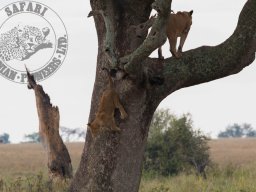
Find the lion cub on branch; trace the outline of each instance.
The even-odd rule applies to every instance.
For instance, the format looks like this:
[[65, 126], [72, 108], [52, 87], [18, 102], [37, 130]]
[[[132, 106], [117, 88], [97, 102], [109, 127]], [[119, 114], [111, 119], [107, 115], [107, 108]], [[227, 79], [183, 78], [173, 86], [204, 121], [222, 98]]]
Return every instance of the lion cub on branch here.
[[[189, 32], [190, 28], [192, 24], [192, 18], [193, 10], [189, 11], [191, 12], [185, 12], [187, 11], [181, 12], [177, 12], [176, 14], [172, 13], [169, 16], [166, 28], [166, 34], [169, 41], [170, 47], [170, 51], [174, 57], [179, 58], [182, 56], [182, 49], [185, 41]], [[159, 47], [158, 52], [158, 54], [159, 58], [163, 59], [161, 47]], [[176, 46], [178, 37], [180, 37], [180, 43], [178, 48], [178, 52], [176, 49]]]
[[116, 125], [114, 117], [114, 113], [116, 108], [120, 111], [121, 115], [121, 119], [125, 119], [128, 116], [121, 103], [118, 95], [114, 89], [113, 82], [111, 78], [110, 73], [107, 68], [103, 68], [103, 70], [106, 70], [108, 74], [109, 84], [106, 90], [103, 92], [96, 115], [95, 119], [90, 123], [88, 123], [91, 133], [93, 138], [102, 130], [104, 129], [114, 131], [121, 131], [121, 129]]

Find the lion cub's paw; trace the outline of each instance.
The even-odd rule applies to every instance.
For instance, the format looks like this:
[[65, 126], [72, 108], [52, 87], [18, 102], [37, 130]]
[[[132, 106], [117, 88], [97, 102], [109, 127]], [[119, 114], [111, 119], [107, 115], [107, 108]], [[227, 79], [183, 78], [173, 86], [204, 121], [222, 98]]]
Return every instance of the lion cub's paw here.
[[129, 115], [125, 112], [124, 111], [121, 115], [121, 119], [126, 119], [128, 116]]
[[180, 52], [178, 52], [174, 54], [174, 57], [178, 59], [182, 57], [182, 53]]
[[164, 60], [164, 56], [159, 56], [158, 59], [163, 60]]

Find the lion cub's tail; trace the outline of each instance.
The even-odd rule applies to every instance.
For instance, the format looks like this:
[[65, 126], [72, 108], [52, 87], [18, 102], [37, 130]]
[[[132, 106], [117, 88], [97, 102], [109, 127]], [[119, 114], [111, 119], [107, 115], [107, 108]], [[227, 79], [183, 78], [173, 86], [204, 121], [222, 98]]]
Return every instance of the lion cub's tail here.
[[114, 87], [112, 78], [111, 77], [111, 71], [108, 70], [110, 69], [108, 69], [104, 67], [104, 68], [101, 69], [106, 71], [108, 75], [109, 85], [108, 84], [110, 90], [111, 89]]

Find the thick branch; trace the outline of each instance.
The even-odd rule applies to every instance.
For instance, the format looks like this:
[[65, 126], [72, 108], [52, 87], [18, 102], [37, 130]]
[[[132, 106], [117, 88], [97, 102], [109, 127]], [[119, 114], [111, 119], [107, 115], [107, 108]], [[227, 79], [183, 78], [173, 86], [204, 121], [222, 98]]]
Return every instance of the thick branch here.
[[124, 69], [129, 73], [132, 74], [138, 72], [140, 68], [141, 62], [147, 58], [153, 51], [159, 47], [165, 42], [166, 38], [166, 23], [169, 15], [171, 4], [171, 0], [164, 1], [158, 0], [152, 4], [152, 7], [158, 11], [158, 16], [153, 24], [152, 28], [148, 36], [144, 41], [135, 51], [128, 55], [121, 58], [120, 57], [120, 61], [121, 65], [124, 65]]
[[50, 98], [44, 91], [42, 87], [36, 83], [33, 76], [27, 70], [28, 82], [28, 89], [34, 89], [36, 99], [36, 103], [39, 120], [39, 132], [41, 140], [48, 154], [48, 168], [50, 177], [53, 179], [58, 178], [56, 179], [72, 178], [72, 169], [71, 160], [68, 151], [61, 138], [59, 134], [59, 119], [60, 119], [58, 107], [53, 107], [50, 101]]
[[[171, 58], [164, 60], [162, 64], [164, 68], [162, 74], [165, 80], [165, 85], [156, 88], [159, 93], [158, 95], [163, 99], [171, 93], [181, 88], [195, 85], [224, 77], [237, 73], [253, 62], [255, 58], [256, 44], [256, 0], [248, 0], [243, 9], [240, 15], [238, 24], [236, 29], [231, 37], [221, 44], [215, 47], [205, 46], [185, 52], [182, 58], [180, 59]], [[148, 59], [143, 63], [154, 64], [159, 63], [159, 59]]]

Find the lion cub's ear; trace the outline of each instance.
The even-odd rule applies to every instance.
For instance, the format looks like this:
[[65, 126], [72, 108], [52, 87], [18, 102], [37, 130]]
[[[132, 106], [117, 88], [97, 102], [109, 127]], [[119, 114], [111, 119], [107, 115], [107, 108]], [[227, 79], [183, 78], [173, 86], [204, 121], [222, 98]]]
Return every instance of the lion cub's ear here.
[[191, 17], [193, 13], [193, 10], [192, 9], [189, 13]]

